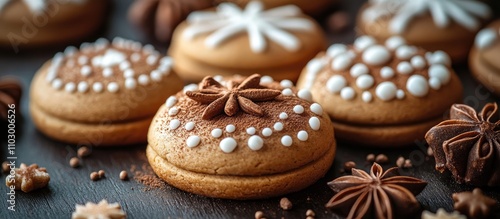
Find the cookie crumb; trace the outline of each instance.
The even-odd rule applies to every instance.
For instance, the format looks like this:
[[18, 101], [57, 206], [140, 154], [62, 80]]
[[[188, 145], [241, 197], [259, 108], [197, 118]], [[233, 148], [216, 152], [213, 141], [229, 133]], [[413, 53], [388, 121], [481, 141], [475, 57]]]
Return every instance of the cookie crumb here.
[[315, 217], [315, 213], [312, 209], [308, 209], [306, 212], [306, 216], [309, 217]]
[[406, 168], [412, 168], [413, 166], [411, 160], [407, 159], [404, 161], [404, 163], [403, 167]]
[[6, 161], [5, 160], [2, 164], [2, 172], [4, 173], [8, 173], [10, 171], [10, 167], [8, 162]]
[[100, 179], [99, 174], [97, 172], [93, 172], [90, 174], [90, 178], [92, 181], [96, 181]]
[[347, 161], [349, 162], [345, 162], [344, 165], [344, 171], [347, 172], [351, 172], [351, 169], [356, 167], [356, 163], [352, 161]]
[[83, 146], [81, 147], [77, 150], [77, 153], [80, 158], [81, 157], [86, 157], [90, 155], [91, 153], [90, 149], [88, 147], [84, 146]]
[[384, 164], [388, 163], [389, 159], [388, 158], [385, 154], [380, 154], [376, 156], [375, 161], [375, 162], [380, 164]]
[[78, 158], [76, 157], [72, 157], [69, 162], [70, 166], [74, 168], [76, 168], [80, 166], [80, 162]]
[[122, 170], [119, 175], [119, 178], [122, 180], [127, 180], [128, 179], [128, 175], [127, 171], [123, 170]]
[[427, 155], [432, 157], [433, 155], [434, 157], [433, 151], [434, 150], [430, 147], [428, 147], [427, 150]]
[[400, 168], [403, 168], [405, 162], [405, 158], [401, 156], [399, 157], [398, 158], [396, 162], [396, 166]]
[[373, 154], [368, 154], [366, 157], [366, 161], [370, 163], [375, 161], [375, 155]]
[[99, 170], [98, 172], [99, 178], [104, 178], [105, 176], [105, 171], [103, 170]]
[[263, 219], [264, 215], [265, 214], [261, 211], [256, 211], [255, 214], [255, 219]]
[[293, 205], [291, 201], [288, 198], [284, 197], [280, 200], [280, 207], [284, 210], [288, 210], [292, 209]]

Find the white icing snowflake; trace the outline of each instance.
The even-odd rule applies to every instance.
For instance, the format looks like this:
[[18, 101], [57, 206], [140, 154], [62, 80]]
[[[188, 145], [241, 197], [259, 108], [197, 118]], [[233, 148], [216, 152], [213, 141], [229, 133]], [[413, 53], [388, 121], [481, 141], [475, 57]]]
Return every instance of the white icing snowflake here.
[[372, 22], [383, 17], [389, 16], [393, 16], [390, 25], [390, 30], [395, 33], [402, 33], [413, 19], [426, 13], [430, 13], [436, 25], [441, 28], [447, 27], [450, 23], [451, 20], [464, 27], [472, 31], [477, 30], [481, 25], [478, 18], [486, 19], [490, 17], [491, 13], [489, 7], [480, 1], [472, 0], [371, 0], [370, 2], [372, 5], [363, 13], [363, 19], [368, 22]]
[[313, 29], [313, 24], [310, 20], [300, 17], [302, 13], [298, 7], [291, 5], [279, 7], [264, 11], [263, 4], [257, 1], [253, 1], [248, 3], [244, 11], [234, 4], [230, 3], [223, 3], [218, 6], [215, 12], [195, 12], [189, 15], [187, 20], [190, 25], [184, 32], [184, 38], [192, 39], [202, 34], [211, 33], [206, 39], [205, 44], [211, 48], [215, 48], [230, 38], [242, 32], [248, 32], [250, 47], [254, 53], [261, 53], [266, 49], [267, 45], [266, 38], [280, 45], [290, 51], [297, 51], [301, 45], [299, 39], [291, 33], [286, 31], [309, 31]]
[[[32, 13], [40, 13], [44, 11], [47, 7], [48, 3], [48, 0], [23, 0], [23, 1]], [[11, 0], [0, 0], [0, 11], [9, 3], [13, 1]], [[87, 0], [67, 0], [63, 2], [80, 3], [85, 1]]]

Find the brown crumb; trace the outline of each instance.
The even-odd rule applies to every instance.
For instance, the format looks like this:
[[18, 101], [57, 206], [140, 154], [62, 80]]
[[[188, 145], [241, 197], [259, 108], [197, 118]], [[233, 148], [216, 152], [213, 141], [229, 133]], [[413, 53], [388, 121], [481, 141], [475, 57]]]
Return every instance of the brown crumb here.
[[2, 172], [4, 173], [8, 173], [10, 170], [9, 162], [8, 161], [4, 161], [2, 164]]
[[407, 159], [406, 159], [403, 166], [405, 168], [412, 168], [413, 166], [411, 160]]
[[350, 22], [350, 18], [348, 13], [343, 11], [341, 11], [339, 12], [333, 13], [328, 19], [328, 26], [330, 31], [335, 32], [340, 32], [344, 30], [349, 26]]
[[349, 162], [345, 162], [344, 165], [344, 171], [347, 172], [351, 172], [351, 169], [356, 167], [356, 163], [352, 161], [347, 161]]
[[376, 161], [375, 160], [375, 155], [373, 154], [368, 154], [366, 157], [366, 161], [371, 163], [372, 162]]
[[264, 217], [264, 213], [261, 211], [256, 211], [255, 214], [255, 219], [262, 219]]
[[80, 166], [80, 162], [78, 158], [76, 157], [72, 157], [69, 162], [70, 166], [74, 168], [78, 167]]
[[99, 178], [104, 178], [105, 176], [105, 171], [103, 170], [99, 170], [98, 172]]
[[401, 156], [401, 157], [398, 158], [396, 162], [396, 166], [400, 168], [402, 168], [405, 162], [405, 158]]
[[86, 157], [90, 155], [91, 154], [91, 150], [87, 147], [85, 146], [80, 147], [77, 151], [78, 157]]
[[128, 175], [127, 171], [123, 170], [122, 170], [119, 175], [119, 178], [122, 180], [127, 180], [128, 179]]
[[433, 151], [434, 150], [430, 147], [428, 147], [427, 151], [427, 155], [430, 156], [434, 156]]
[[375, 161], [377, 163], [381, 164], [385, 164], [389, 162], [389, 161], [388, 157], [384, 154], [380, 154], [376, 156]]
[[315, 213], [312, 209], [308, 209], [306, 212], [306, 216], [311, 217], [315, 217]]
[[92, 181], [96, 181], [100, 179], [99, 174], [97, 172], [93, 172], [90, 174], [90, 178]]
[[292, 209], [293, 205], [291, 201], [288, 198], [284, 197], [280, 200], [280, 207], [284, 210], [288, 210]]
[[158, 177], [154, 172], [151, 167], [148, 163], [143, 163], [141, 170], [138, 170], [136, 166], [132, 164], [130, 171], [133, 172], [133, 179], [140, 183], [141, 183], [147, 187], [143, 189], [145, 190], [143, 191], [148, 191], [154, 188], [166, 188], [166, 186], [165, 182]]

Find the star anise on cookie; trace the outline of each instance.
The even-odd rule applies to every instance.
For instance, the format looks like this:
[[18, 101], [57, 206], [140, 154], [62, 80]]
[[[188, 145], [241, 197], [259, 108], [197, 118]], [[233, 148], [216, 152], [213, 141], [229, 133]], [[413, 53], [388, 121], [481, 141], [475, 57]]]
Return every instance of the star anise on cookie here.
[[467, 192], [455, 193], [452, 195], [454, 202], [454, 208], [458, 211], [472, 219], [488, 218], [492, 212], [495, 207], [497, 202], [495, 200], [484, 195], [480, 188], [476, 188], [471, 192]]
[[428, 143], [433, 150], [436, 163], [436, 169], [443, 173], [447, 168], [458, 182], [481, 186], [485, 185], [494, 186], [500, 185], [500, 144], [500, 124], [498, 112], [498, 107], [496, 103], [490, 103], [485, 105], [481, 112], [477, 114], [474, 109], [466, 105], [460, 104], [456, 104], [451, 107], [450, 114], [450, 119], [442, 122], [428, 131], [425, 137]]
[[370, 173], [354, 168], [352, 170], [352, 175], [340, 177], [328, 183], [331, 189], [338, 193], [331, 198], [326, 207], [339, 214], [348, 218], [383, 218], [387, 219], [398, 218], [402, 218], [412, 214], [419, 210], [420, 205], [414, 196], [421, 192], [427, 184], [425, 181], [411, 177], [399, 175], [397, 167], [391, 168], [384, 172], [380, 164], [374, 163], [371, 168]]
[[8, 109], [10, 109], [9, 105], [15, 104], [17, 108], [22, 94], [22, 90], [21, 86], [17, 80], [11, 79], [4, 79], [0, 80], [0, 120], [7, 120], [8, 114]]
[[19, 168], [15, 168], [15, 176], [8, 175], [6, 179], [6, 185], [9, 187], [14, 185], [16, 190], [20, 190], [26, 193], [37, 189], [42, 188], [47, 186], [50, 180], [50, 176], [47, 172], [46, 168], [42, 168], [35, 164], [28, 166], [26, 164], [22, 163]]
[[210, 76], [204, 78], [200, 84], [200, 90], [196, 91], [187, 91], [186, 95], [190, 98], [202, 104], [209, 104], [203, 112], [202, 118], [208, 120], [220, 114], [224, 113], [228, 116], [234, 116], [240, 109], [244, 112], [256, 116], [262, 116], [264, 113], [261, 107], [254, 102], [269, 101], [274, 99], [282, 93], [278, 90], [270, 89], [260, 85], [261, 75], [255, 74], [239, 83], [233, 80], [227, 82], [227, 88]]
[[108, 203], [107, 200], [102, 200], [97, 204], [88, 201], [85, 205], [76, 205], [76, 209], [72, 215], [72, 219], [91, 219], [95, 218], [104, 219], [122, 219], [126, 218], [126, 214], [121, 208], [120, 203]]
[[130, 8], [129, 11], [129, 19], [133, 24], [147, 33], [155, 36], [156, 39], [161, 42], [166, 42], [170, 40], [172, 33], [178, 24], [184, 20], [191, 12], [211, 7], [212, 5], [212, 0], [136, 0]]

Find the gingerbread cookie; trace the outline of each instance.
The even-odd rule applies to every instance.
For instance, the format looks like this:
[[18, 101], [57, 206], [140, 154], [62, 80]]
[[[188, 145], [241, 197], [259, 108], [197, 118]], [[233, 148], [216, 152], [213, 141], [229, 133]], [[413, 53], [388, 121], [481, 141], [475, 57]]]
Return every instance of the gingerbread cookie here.
[[319, 104], [310, 102], [311, 94], [304, 90], [296, 91], [289, 80], [274, 82], [271, 78], [253, 75], [245, 79], [237, 76], [225, 79], [221, 77], [207, 77], [197, 86], [187, 86], [184, 91], [168, 98], [165, 105], [160, 108], [149, 128], [147, 154], [149, 162], [156, 174], [170, 184], [185, 191], [212, 197], [232, 199], [255, 199], [272, 197], [300, 190], [312, 184], [324, 175], [332, 164], [336, 149], [333, 127], [328, 116]]
[[337, 138], [355, 143], [379, 147], [404, 146], [423, 138], [427, 130], [444, 119], [444, 114], [453, 103], [460, 102], [462, 97], [462, 87], [461, 83], [451, 67], [450, 57], [442, 51], [434, 52], [428, 52], [418, 47], [407, 45], [404, 39], [400, 37], [393, 37], [387, 40], [385, 44], [378, 44], [374, 38], [367, 36], [361, 36], [355, 40], [354, 45], [334, 44], [324, 53], [311, 60], [303, 72], [297, 86], [310, 91], [313, 95], [314, 100], [322, 104], [325, 110], [331, 117], [334, 123]]
[[207, 75], [215, 75], [232, 76], [233, 74], [250, 75], [257, 72], [267, 75], [279, 80], [288, 79], [295, 81], [306, 63], [325, 47], [325, 41], [322, 30], [314, 20], [302, 14], [298, 7], [291, 5], [279, 7], [268, 10], [264, 10], [262, 2], [252, 1], [243, 9], [231, 3], [222, 3], [215, 9], [191, 13], [187, 20], [178, 26], [174, 33], [169, 53], [176, 61], [174, 68], [182, 78], [191, 81], [199, 81]]
[[[314, 16], [322, 13], [329, 9], [339, 1], [335, 0], [317, 0], [313, 1], [295, 0], [260, 0], [265, 6], [267, 8], [272, 8], [292, 4], [297, 6], [303, 10], [307, 14]], [[245, 6], [249, 2], [252, 0], [215, 0], [215, 2], [232, 2], [237, 4], [241, 6]]]
[[103, 22], [107, 6], [107, 1], [97, 0], [67, 0], [63, 1], [49, 0], [4, 0], [0, 2], [0, 35], [0, 45], [12, 48], [16, 53], [21, 48], [27, 46], [43, 46], [49, 44], [60, 44], [80, 40], [87, 37], [98, 29]]
[[492, 92], [500, 96], [500, 65], [498, 62], [498, 58], [500, 54], [500, 38], [499, 34], [500, 28], [500, 20], [497, 20], [484, 29], [480, 31], [476, 37], [475, 43], [471, 51], [469, 58], [469, 66], [470, 66], [472, 75], [481, 83]]
[[429, 51], [443, 50], [450, 55], [454, 62], [465, 60], [470, 48], [473, 43], [475, 34], [485, 23], [491, 15], [490, 9], [485, 3], [475, 0], [425, 0], [421, 1], [399, 0], [371, 0], [360, 10], [357, 23], [361, 34], [371, 35], [381, 42], [396, 34], [406, 39], [409, 44], [421, 47]]
[[40, 131], [51, 137], [65, 142], [97, 146], [134, 144], [146, 141], [147, 129], [156, 111], [164, 102], [165, 97], [175, 93], [182, 88], [182, 82], [172, 70], [172, 58], [164, 57], [150, 45], [143, 46], [139, 43], [116, 37], [111, 43], [104, 39], [100, 39], [93, 43], [83, 43], [79, 49], [70, 46], [63, 52], [57, 53], [54, 58], [43, 65], [33, 78], [31, 89], [30, 109], [33, 121]]

